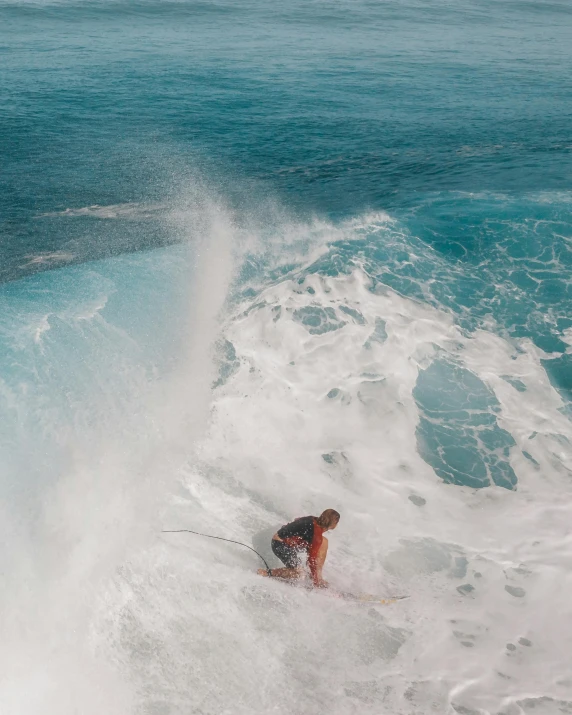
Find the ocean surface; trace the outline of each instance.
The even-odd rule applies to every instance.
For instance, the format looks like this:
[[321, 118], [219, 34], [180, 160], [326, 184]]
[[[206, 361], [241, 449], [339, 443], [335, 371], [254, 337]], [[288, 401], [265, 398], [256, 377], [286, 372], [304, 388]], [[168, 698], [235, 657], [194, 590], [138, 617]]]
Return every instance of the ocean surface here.
[[[380, 715], [556, 715], [572, 713], [572, 68], [572, 4], [567, 0], [134, 0], [0, 1], [0, 686], [1, 715]], [[269, 538], [285, 521], [330, 507], [342, 512], [323, 574], [336, 590], [410, 598], [385, 607], [347, 601], [257, 577], [260, 560], [246, 548], [190, 534], [163, 534], [162, 529], [188, 529], [244, 542], [270, 559]]]

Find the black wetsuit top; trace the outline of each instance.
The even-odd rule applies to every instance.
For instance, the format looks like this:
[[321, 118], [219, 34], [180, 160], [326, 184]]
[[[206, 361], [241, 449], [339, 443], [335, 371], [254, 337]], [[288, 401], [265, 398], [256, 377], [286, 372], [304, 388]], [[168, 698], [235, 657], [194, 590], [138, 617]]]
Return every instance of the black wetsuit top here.
[[[300, 546], [306, 545], [309, 547], [312, 543], [314, 539], [314, 527], [315, 517], [311, 516], [307, 516], [298, 519], [282, 527], [277, 533], [280, 538], [287, 543], [293, 545], [295, 541]], [[304, 544], [299, 542], [305, 542]]]

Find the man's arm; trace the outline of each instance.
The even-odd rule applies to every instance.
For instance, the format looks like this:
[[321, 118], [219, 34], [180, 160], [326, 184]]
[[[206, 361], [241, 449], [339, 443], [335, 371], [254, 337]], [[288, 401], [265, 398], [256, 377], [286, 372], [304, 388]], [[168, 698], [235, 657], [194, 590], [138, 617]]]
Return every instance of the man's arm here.
[[322, 571], [327, 553], [328, 545], [328, 540], [321, 535], [315, 533], [308, 554], [308, 563], [314, 585], [320, 587], [327, 585], [322, 578]]

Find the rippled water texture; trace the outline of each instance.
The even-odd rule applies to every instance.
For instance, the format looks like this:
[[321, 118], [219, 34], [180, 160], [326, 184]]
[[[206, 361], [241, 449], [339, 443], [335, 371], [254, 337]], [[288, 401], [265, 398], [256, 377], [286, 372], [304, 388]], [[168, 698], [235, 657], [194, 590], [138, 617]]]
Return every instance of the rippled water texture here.
[[[173, 241], [155, 214], [182, 191], [187, 175], [200, 170], [243, 206], [253, 191], [279, 199], [295, 211], [353, 215], [365, 208], [390, 209], [409, 204], [413, 193], [444, 190], [525, 192], [568, 188], [571, 163], [570, 120], [570, 5], [566, 2], [495, 1], [447, 2], [318, 0], [277, 4], [261, 0], [238, 2], [3, 2], [0, 8], [2, 106], [0, 110], [2, 273], [5, 278], [71, 261]], [[440, 246], [447, 246], [463, 229], [463, 219], [454, 212]]]

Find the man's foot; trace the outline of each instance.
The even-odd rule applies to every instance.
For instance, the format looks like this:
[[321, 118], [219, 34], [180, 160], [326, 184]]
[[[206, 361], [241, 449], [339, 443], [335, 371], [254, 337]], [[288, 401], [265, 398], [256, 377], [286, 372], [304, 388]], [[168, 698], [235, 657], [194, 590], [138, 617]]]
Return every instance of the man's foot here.
[[263, 576], [269, 576], [271, 575], [267, 569], [258, 569], [257, 574]]

